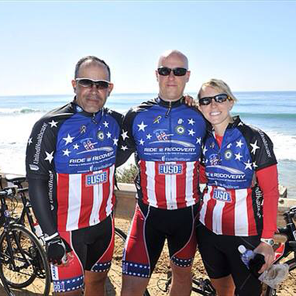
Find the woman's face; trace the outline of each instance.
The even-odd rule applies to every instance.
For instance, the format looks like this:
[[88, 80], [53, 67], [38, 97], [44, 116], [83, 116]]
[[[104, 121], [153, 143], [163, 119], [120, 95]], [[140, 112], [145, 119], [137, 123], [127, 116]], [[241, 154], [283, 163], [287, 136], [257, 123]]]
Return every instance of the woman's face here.
[[[226, 101], [222, 102], [216, 102], [213, 98], [210, 103], [210, 104], [207, 105], [203, 105], [199, 104], [199, 108], [200, 110], [203, 114], [206, 119], [213, 125], [214, 129], [218, 128], [218, 129], [222, 128], [225, 130], [229, 122], [230, 123], [231, 122], [231, 118], [230, 111], [233, 107], [234, 101], [232, 100], [227, 99]], [[224, 92], [222, 91], [217, 90], [209, 86], [203, 86], [201, 91], [200, 94], [200, 98], [211, 97], [213, 97], [220, 94], [224, 94]]]

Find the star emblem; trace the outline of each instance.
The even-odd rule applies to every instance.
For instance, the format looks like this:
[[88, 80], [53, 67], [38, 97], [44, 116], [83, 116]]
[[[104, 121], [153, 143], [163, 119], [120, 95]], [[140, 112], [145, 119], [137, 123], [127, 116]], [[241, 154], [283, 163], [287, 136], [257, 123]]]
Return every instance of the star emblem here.
[[70, 151], [67, 149], [65, 150], [63, 150], [63, 156], [69, 156], [70, 155]]
[[114, 113], [113, 112], [112, 110], [108, 109], [107, 113], [110, 114]]
[[76, 150], [80, 149], [79, 148], [79, 145], [77, 144], [76, 144], [72, 147]]
[[66, 145], [73, 142], [74, 137], [71, 137], [69, 133], [68, 136], [65, 138], [62, 139], [66, 141], [65, 145]]
[[121, 135], [124, 141], [126, 138], [130, 138], [129, 137], [127, 134], [129, 132], [123, 130]]
[[140, 145], [144, 145], [145, 142], [144, 142], [142, 138], [139, 142]]
[[45, 151], [46, 155], [45, 161], [46, 160], [50, 162], [48, 163], [51, 163], [54, 157], [53, 156], [54, 151], [53, 151], [50, 153], [49, 153]]
[[107, 138], [111, 138], [111, 133], [109, 132], [105, 135], [107, 135]]
[[205, 156], [205, 154], [208, 150], [205, 145], [203, 149], [203, 153]]
[[257, 166], [256, 162], [257, 161], [253, 162], [253, 167], [254, 169], [258, 167], [258, 164]]
[[153, 135], [149, 134], [145, 136], [147, 137], [146, 138], [149, 140], [153, 137], [151, 136]]
[[102, 124], [107, 128], [109, 127], [109, 123], [106, 121]]
[[236, 147], [237, 147], [241, 148], [243, 144], [244, 143], [240, 140], [238, 141], [236, 141]]
[[194, 136], [195, 133], [193, 129], [189, 129], [191, 130], [188, 130], [188, 134], [192, 136]]
[[202, 138], [198, 137], [196, 139], [196, 144], [201, 144], [201, 139]]
[[190, 125], [194, 125], [195, 121], [192, 119], [188, 119], [188, 124]]
[[52, 127], [50, 128], [57, 127], [57, 123], [59, 123], [53, 120], [50, 122], [49, 121], [49, 125]]
[[246, 164], [245, 170], [248, 169], [252, 170], [252, 164], [249, 159], [247, 163], [244, 162], [245, 166]]
[[31, 136], [28, 140], [28, 145], [32, 144], [32, 138]]
[[255, 155], [257, 149], [261, 149], [259, 148], [261, 147], [257, 146], [257, 141], [256, 139], [255, 143], [252, 144], [251, 142], [250, 145], [252, 146], [252, 150], [251, 153], [253, 153]]
[[113, 140], [113, 145], [117, 145], [116, 146], [118, 145], [118, 140], [119, 139], [115, 138]]
[[124, 144], [121, 148], [121, 150], [125, 151], [126, 150], [128, 149], [126, 145], [125, 147]]
[[147, 124], [146, 126], [142, 120], [141, 124], [138, 124], [139, 129], [138, 130], [138, 131], [142, 131], [140, 130], [145, 131], [145, 129], [147, 126]]
[[235, 154], [235, 160], [236, 160], [240, 161], [242, 157], [243, 156], [239, 153], [237, 154]]

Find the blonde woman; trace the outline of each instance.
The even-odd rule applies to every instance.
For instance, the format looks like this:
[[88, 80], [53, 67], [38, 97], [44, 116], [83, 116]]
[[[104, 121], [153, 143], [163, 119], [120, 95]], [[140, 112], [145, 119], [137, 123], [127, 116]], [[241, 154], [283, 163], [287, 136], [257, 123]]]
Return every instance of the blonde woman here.
[[270, 139], [263, 131], [245, 124], [240, 120], [239, 116], [232, 117], [230, 112], [236, 101], [235, 97], [226, 83], [221, 80], [213, 79], [203, 84], [198, 94], [199, 108], [209, 123], [203, 150], [203, 164], [200, 169], [202, 178], [208, 184], [203, 192], [200, 213], [200, 222], [197, 228], [197, 237], [200, 251], [204, 264], [218, 295], [235, 295], [255, 296], [261, 294], [261, 285], [258, 279], [253, 276], [241, 260], [238, 246], [243, 245], [247, 248], [263, 255], [266, 263], [260, 268], [259, 273], [269, 268], [274, 259], [273, 242], [273, 236], [276, 229], [277, 206], [278, 200], [278, 185], [277, 162], [273, 150], [273, 145]]

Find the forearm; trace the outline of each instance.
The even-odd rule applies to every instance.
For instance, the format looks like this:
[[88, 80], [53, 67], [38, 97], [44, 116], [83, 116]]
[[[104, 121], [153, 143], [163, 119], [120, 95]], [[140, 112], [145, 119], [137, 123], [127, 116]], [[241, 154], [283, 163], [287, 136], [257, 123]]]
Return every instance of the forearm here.
[[56, 232], [57, 232], [57, 228], [56, 223], [52, 215], [51, 206], [48, 196], [48, 181], [44, 180], [28, 178], [29, 186], [29, 194], [33, 210], [36, 217], [41, 227], [42, 231], [46, 234], [50, 236]]

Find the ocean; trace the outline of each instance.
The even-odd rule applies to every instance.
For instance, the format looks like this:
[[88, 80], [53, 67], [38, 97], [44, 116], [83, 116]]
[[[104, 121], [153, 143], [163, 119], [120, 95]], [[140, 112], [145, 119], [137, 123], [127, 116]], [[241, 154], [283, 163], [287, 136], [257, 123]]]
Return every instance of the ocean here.
[[[296, 173], [296, 91], [285, 92], [236, 92], [235, 94], [238, 100], [232, 111], [233, 115], [239, 114], [241, 118], [244, 122], [255, 126], [266, 132], [272, 140], [274, 144], [275, 153], [278, 160], [278, 167], [280, 184], [288, 188], [288, 198], [296, 198], [296, 181], [295, 177]], [[0, 97], [0, 124], [1, 128], [0, 149], [0, 171], [5, 172], [19, 174], [25, 174], [25, 155], [26, 143], [31, 131], [33, 125], [43, 114], [72, 100], [73, 95], [43, 95], [41, 96], [14, 96]], [[114, 94], [108, 98], [106, 106], [111, 109], [121, 112], [125, 112], [131, 107], [156, 96], [156, 94], [146, 94]], [[194, 98], [197, 94], [190, 93]]]

